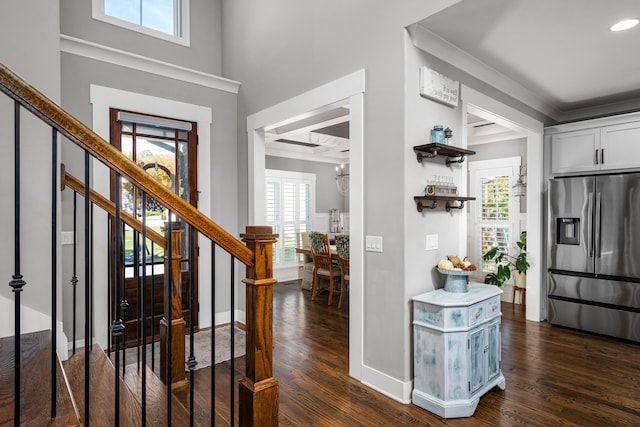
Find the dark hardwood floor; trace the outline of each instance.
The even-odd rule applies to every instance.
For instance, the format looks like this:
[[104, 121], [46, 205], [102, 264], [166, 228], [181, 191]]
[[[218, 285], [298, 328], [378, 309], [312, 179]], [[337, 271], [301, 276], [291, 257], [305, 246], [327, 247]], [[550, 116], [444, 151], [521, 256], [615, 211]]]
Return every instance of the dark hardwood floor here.
[[[495, 388], [482, 397], [473, 418], [443, 419], [414, 405], [401, 404], [365, 386], [348, 376], [348, 303], [339, 311], [336, 306], [326, 306], [326, 294], [311, 303], [309, 291], [300, 291], [296, 281], [274, 285], [274, 375], [280, 386], [280, 424], [294, 426], [397, 426], [401, 425], [508, 426], [560, 426], [640, 426], [640, 345], [540, 323], [526, 321], [521, 307], [502, 303], [502, 368], [506, 381], [506, 391]], [[216, 365], [216, 425], [229, 424], [229, 362]], [[196, 371], [196, 412], [202, 425], [208, 425], [210, 367]], [[237, 398], [237, 384], [244, 366], [244, 358], [236, 359], [236, 402]], [[182, 396], [184, 402], [189, 396]]]

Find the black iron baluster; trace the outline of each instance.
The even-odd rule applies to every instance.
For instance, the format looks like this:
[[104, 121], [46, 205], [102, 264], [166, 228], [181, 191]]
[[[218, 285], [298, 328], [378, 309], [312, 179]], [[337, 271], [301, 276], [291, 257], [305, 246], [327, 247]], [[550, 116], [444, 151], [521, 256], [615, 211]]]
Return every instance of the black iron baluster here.
[[[108, 250], [108, 259], [107, 280], [108, 286], [107, 299], [108, 297], [107, 306], [108, 307], [107, 314], [108, 318], [107, 327], [107, 335], [108, 339], [107, 352], [108, 357], [111, 358], [111, 349], [114, 344], [111, 335], [112, 329], [111, 329], [114, 316], [114, 309], [113, 305], [114, 297], [114, 278], [113, 271], [115, 267], [114, 250]], [[111, 239], [113, 227], [113, 222], [112, 215], [108, 215], [107, 228], [107, 240], [111, 246], [113, 243], [115, 250], [115, 242], [112, 243]]]
[[167, 247], [165, 253], [165, 259], [167, 259], [168, 271], [166, 272], [168, 279], [164, 281], [168, 284], [165, 288], [165, 311], [167, 318], [167, 348], [168, 350], [166, 366], [167, 390], [167, 394], [169, 397], [167, 400], [167, 420], [170, 425], [172, 417], [172, 401], [171, 397], [172, 373], [172, 295], [173, 285], [172, 281], [173, 277], [172, 272], [172, 231], [173, 227], [172, 222], [172, 212], [167, 208], [167, 215], [168, 219], [167, 224]]
[[151, 370], [155, 372], [155, 309], [155, 288], [156, 290], [155, 281], [155, 244], [152, 240], [151, 245], [151, 261], [152, 259], [151, 268], [151, 345]]
[[77, 319], [76, 321], [77, 293], [77, 285], [78, 281], [77, 274], [77, 194], [75, 191], [73, 194], [73, 262], [73, 275], [71, 281], [73, 297], [72, 316], [72, 333], [73, 347], [72, 354], [76, 355], [76, 327]]
[[190, 398], [189, 402], [190, 406], [189, 415], [190, 426], [194, 427], [194, 394], [195, 390], [194, 385], [194, 370], [198, 363], [194, 354], [194, 304], [195, 260], [196, 255], [195, 242], [195, 228], [191, 225], [189, 225], [189, 279], [189, 294], [190, 332], [190, 353], [187, 364], [189, 371], [190, 378], [189, 382], [190, 388]]
[[84, 181], [85, 185], [84, 200], [84, 207], [85, 223], [84, 225], [85, 261], [85, 327], [85, 414], [86, 426], [88, 426], [90, 421], [90, 352], [91, 348], [89, 347], [91, 326], [89, 321], [90, 317], [89, 313], [90, 307], [90, 293], [88, 287], [90, 281], [89, 248], [90, 243], [89, 239], [90, 219], [89, 207], [90, 203], [90, 155], [88, 151], [85, 151], [85, 159], [84, 163], [85, 171]]
[[210, 423], [213, 427], [215, 419], [215, 326], [216, 328], [215, 319], [215, 305], [216, 297], [215, 299], [216, 289], [216, 266], [215, 251], [216, 245], [212, 241], [211, 246], [211, 326], [212, 330], [211, 337], [211, 377], [210, 379], [211, 403]]
[[[139, 248], [140, 242], [140, 238], [139, 233], [135, 230], [133, 230], [133, 255], [134, 278], [136, 285], [136, 300], [140, 301], [141, 290], [140, 275], [139, 268], [140, 270], [140, 252]], [[136, 360], [137, 368], [140, 369], [140, 347], [141, 343], [140, 324], [141, 319], [140, 310], [140, 306], [139, 302], [136, 306], [136, 317], [137, 321], [136, 334]]]
[[14, 108], [14, 216], [14, 261], [15, 265], [14, 274], [9, 284], [14, 294], [14, 300], [15, 304], [14, 313], [14, 407], [14, 422], [15, 426], [19, 426], [21, 408], [20, 395], [21, 366], [20, 355], [21, 348], [20, 347], [20, 294], [24, 285], [26, 284], [20, 271], [20, 104], [15, 101]]
[[141, 425], [146, 426], [146, 373], [147, 369], [146, 362], [146, 308], [145, 300], [146, 294], [146, 252], [146, 204], [147, 196], [146, 192], [142, 192], [142, 203], [143, 207], [142, 212], [142, 237], [143, 247], [142, 270], [142, 292], [140, 300], [140, 311], [142, 315], [141, 327], [142, 331], [142, 383], [142, 420]]
[[89, 285], [90, 301], [90, 323], [91, 331], [89, 343], [89, 347], [92, 348], [93, 346], [93, 338], [94, 316], [95, 311], [94, 310], [95, 303], [94, 296], [94, 250], [93, 252], [94, 244], [94, 233], [93, 220], [94, 206], [92, 202], [90, 205], [90, 222], [89, 241], [90, 239], [89, 251], [90, 261], [89, 259], [90, 269], [90, 275], [89, 273], [90, 281]]
[[230, 363], [230, 406], [231, 410], [230, 419], [230, 424], [235, 426], [234, 420], [235, 410], [234, 406], [235, 396], [234, 380], [235, 372], [235, 305], [235, 257], [231, 254], [231, 286], [230, 311], [231, 315], [230, 334], [230, 354], [231, 358]]
[[[121, 244], [121, 251], [119, 254], [122, 260], [121, 268], [118, 272], [118, 277], [120, 278], [121, 294], [120, 306], [121, 310], [119, 318], [124, 324], [124, 320], [126, 317], [126, 310], [128, 309], [129, 305], [126, 295], [126, 259], [124, 259], [125, 251], [125, 246], [124, 248], [126, 226], [124, 222], [121, 222], [118, 230], [122, 237]], [[126, 366], [126, 334], [123, 334], [121, 341], [121, 349], [116, 348], [117, 351], [121, 351], [122, 355], [122, 375], [124, 378]]]
[[51, 275], [52, 281], [51, 285], [52, 299], [52, 318], [51, 361], [51, 419], [55, 419], [57, 410], [57, 381], [56, 358], [57, 330], [57, 198], [58, 194], [57, 181], [57, 130], [52, 127], [52, 189], [51, 193], [52, 197], [52, 214], [51, 221], [52, 233], [51, 246], [52, 268]]
[[119, 406], [120, 396], [119, 365], [120, 361], [119, 346], [120, 338], [124, 335], [125, 327], [122, 321], [122, 309], [119, 303], [121, 299], [120, 295], [122, 278], [121, 270], [123, 266], [122, 260], [123, 254], [122, 247], [121, 204], [121, 178], [119, 173], [115, 173], [115, 222], [114, 227], [115, 233], [115, 267], [114, 271], [115, 279], [115, 292], [114, 301], [115, 303], [114, 318], [112, 322], [111, 332], [115, 342], [115, 369], [114, 388], [115, 398], [114, 402], [115, 418], [115, 425], [119, 427], [120, 415], [120, 404]]

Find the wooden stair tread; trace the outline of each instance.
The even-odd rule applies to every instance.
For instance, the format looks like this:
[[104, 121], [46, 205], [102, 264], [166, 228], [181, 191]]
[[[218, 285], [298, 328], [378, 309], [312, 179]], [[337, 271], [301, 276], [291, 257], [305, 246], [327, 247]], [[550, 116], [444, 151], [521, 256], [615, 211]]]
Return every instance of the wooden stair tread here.
[[[115, 368], [105, 353], [98, 345], [93, 345], [90, 355], [90, 417], [91, 425], [98, 426], [115, 426], [115, 411], [113, 401], [115, 394], [114, 378], [115, 374]], [[84, 349], [79, 349], [76, 354], [64, 363], [69, 381], [81, 418], [84, 419], [84, 377], [85, 353]], [[140, 426], [142, 421], [140, 404], [124, 382], [119, 377], [120, 387], [120, 426]], [[148, 421], [147, 425], [152, 425]]]
[[[51, 380], [51, 332], [47, 330], [21, 335], [21, 395], [20, 400], [22, 405], [20, 425], [27, 426], [76, 426], [81, 424], [79, 414], [69, 390], [63, 370], [58, 359], [56, 364], [57, 376], [57, 396], [56, 419], [50, 420]], [[0, 338], [0, 425], [12, 425], [14, 413], [14, 337]]]
[[[147, 384], [146, 403], [147, 423], [156, 426], [168, 426], [167, 419], [167, 387], [153, 372], [148, 365], [146, 368], [146, 378]], [[124, 380], [138, 401], [142, 403], [142, 371], [138, 369], [136, 364], [126, 365]], [[189, 426], [189, 412], [172, 393], [172, 407], [171, 426]], [[193, 421], [195, 426], [200, 426], [197, 422]]]

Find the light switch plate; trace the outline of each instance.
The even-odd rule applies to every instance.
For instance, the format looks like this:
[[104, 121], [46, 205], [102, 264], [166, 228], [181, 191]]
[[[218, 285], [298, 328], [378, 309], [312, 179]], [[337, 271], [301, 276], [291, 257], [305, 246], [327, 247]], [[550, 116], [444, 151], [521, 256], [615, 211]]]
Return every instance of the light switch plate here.
[[366, 236], [366, 242], [365, 249], [366, 251], [375, 252], [383, 252], [383, 240], [382, 236]]
[[73, 231], [65, 231], [61, 232], [61, 244], [64, 245], [69, 245], [74, 243], [74, 235]]
[[426, 245], [425, 249], [428, 250], [434, 250], [438, 249], [438, 234], [434, 234], [430, 235], [426, 235]]

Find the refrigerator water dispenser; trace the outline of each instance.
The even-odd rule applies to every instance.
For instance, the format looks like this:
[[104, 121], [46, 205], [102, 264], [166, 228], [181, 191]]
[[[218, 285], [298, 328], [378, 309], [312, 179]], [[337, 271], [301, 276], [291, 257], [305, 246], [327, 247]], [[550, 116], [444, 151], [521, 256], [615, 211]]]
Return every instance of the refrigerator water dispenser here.
[[576, 245], [580, 245], [579, 230], [580, 232], [580, 218], [557, 218], [557, 244]]

